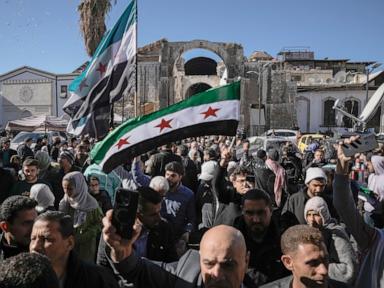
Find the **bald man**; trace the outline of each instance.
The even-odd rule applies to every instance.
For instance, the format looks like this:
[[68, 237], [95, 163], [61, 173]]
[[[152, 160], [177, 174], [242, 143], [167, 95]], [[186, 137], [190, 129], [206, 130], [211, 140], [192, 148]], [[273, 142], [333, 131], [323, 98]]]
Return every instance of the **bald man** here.
[[200, 242], [200, 252], [193, 250], [189, 250], [182, 256], [178, 262], [170, 263], [156, 263], [156, 265], [145, 259], [136, 257], [133, 252], [132, 246], [140, 233], [141, 229], [140, 223], [136, 222], [134, 229], [133, 238], [130, 240], [125, 240], [120, 237], [111, 223], [112, 210], [109, 210], [103, 220], [103, 237], [108, 246], [105, 251], [113, 270], [130, 283], [132, 283], [137, 287], [157, 287], [161, 288], [168, 287], [198, 287], [237, 288], [241, 287], [247, 270], [249, 260], [249, 256], [246, 250], [246, 246], [245, 241], [240, 231], [230, 226], [222, 225], [214, 227], [207, 231]]

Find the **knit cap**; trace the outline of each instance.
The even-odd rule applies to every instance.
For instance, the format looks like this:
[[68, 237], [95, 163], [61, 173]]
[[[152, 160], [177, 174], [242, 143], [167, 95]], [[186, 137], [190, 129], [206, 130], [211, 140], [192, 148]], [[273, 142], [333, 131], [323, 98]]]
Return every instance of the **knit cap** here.
[[311, 167], [306, 170], [306, 174], [305, 183], [306, 184], [310, 183], [312, 180], [317, 179], [324, 179], [325, 183], [327, 182], [327, 177], [323, 169], [316, 167]]

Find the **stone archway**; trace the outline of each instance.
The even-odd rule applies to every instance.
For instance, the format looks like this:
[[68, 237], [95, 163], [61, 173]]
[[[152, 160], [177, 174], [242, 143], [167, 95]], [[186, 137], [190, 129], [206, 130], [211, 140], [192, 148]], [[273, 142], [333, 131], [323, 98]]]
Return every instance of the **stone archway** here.
[[[192, 85], [200, 83], [205, 83], [212, 87], [218, 86], [224, 82], [230, 81], [235, 77], [241, 75], [240, 71], [243, 64], [243, 49], [239, 44], [213, 42], [202, 40], [194, 40], [187, 42], [174, 42], [168, 43], [169, 46], [167, 50], [168, 64], [168, 72], [171, 72], [171, 77], [168, 78], [169, 99], [169, 103], [175, 103], [184, 99], [188, 95], [187, 90]], [[219, 58], [217, 60], [213, 58], [193, 57], [185, 63], [192, 64], [195, 61], [202, 61], [208, 64], [208, 59], [214, 59], [212, 62], [216, 61], [216, 72], [212, 73], [212, 67], [207, 68], [209, 71], [198, 73], [186, 73], [190, 67], [184, 67], [183, 59], [183, 55], [195, 49], [198, 50], [205, 50]], [[209, 66], [215, 66], [211, 62]], [[225, 81], [222, 80], [225, 76]]]

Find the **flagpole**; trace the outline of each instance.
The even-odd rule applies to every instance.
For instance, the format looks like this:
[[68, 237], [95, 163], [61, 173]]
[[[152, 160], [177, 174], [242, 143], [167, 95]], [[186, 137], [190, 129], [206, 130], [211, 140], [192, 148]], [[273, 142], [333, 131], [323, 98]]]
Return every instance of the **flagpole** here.
[[135, 99], [134, 103], [135, 109], [135, 118], [137, 115], [137, 106], [138, 100], [137, 102], [138, 92], [137, 94], [138, 90], [138, 32], [137, 34], [138, 28], [139, 19], [138, 14], [138, 0], [133, 0], [135, 1], [136, 9], [135, 8], [136, 14], [136, 37], [135, 42], [136, 48], [135, 67], [136, 65], [135, 74], [135, 90], [134, 95]]

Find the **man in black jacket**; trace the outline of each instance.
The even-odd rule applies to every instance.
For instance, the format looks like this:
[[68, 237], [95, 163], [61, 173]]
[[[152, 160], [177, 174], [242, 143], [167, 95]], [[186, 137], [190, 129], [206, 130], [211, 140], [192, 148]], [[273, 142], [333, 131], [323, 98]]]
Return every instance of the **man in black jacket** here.
[[161, 147], [161, 151], [159, 153], [152, 155], [149, 161], [150, 164], [148, 168], [151, 177], [158, 176], [164, 176], [165, 174], [165, 166], [169, 163], [175, 161], [180, 163], [181, 164], [182, 163], [181, 158], [180, 156], [174, 154], [171, 149], [173, 145], [169, 144], [168, 144]]
[[10, 164], [10, 160], [13, 155], [17, 155], [17, 151], [10, 149], [10, 141], [8, 138], [4, 137], [0, 140], [1, 149], [0, 150], [0, 167], [2, 162], [2, 167], [6, 168], [11, 167]]
[[33, 140], [33, 139], [29, 137], [29, 138], [26, 139], [23, 144], [22, 144], [17, 148], [17, 152], [23, 163], [28, 157], [33, 158], [34, 156], [34, 154], [31, 148], [30, 148], [32, 144]]
[[249, 266], [253, 272], [251, 276], [256, 284], [258, 285], [270, 282], [290, 274], [284, 267], [280, 259], [282, 255], [280, 247], [280, 240], [281, 236], [278, 218], [278, 213], [274, 213], [272, 209], [272, 201], [267, 193], [258, 189], [252, 189], [243, 195], [242, 200], [242, 215], [235, 220], [234, 227], [241, 231], [245, 239], [247, 249], [250, 253], [250, 259]]
[[142, 232], [139, 238], [135, 243], [135, 250], [138, 256], [139, 255], [138, 250], [141, 248], [144, 253], [142, 256], [152, 260], [166, 262], [172, 262], [177, 260], [178, 258], [176, 251], [174, 233], [172, 226], [165, 220], [161, 218], [160, 214], [162, 202], [163, 199], [158, 192], [149, 187], [138, 188], [139, 194], [140, 192], [137, 217], [142, 224]]
[[35, 209], [37, 202], [25, 196], [10, 196], [2, 204], [0, 208], [0, 226], [2, 233], [0, 236], [0, 261], [7, 258], [14, 256], [22, 252], [27, 252], [33, 223], [38, 214]]
[[75, 243], [73, 221], [71, 217], [61, 212], [53, 211], [48, 211], [38, 216], [33, 226], [31, 237], [30, 252], [37, 252], [47, 256], [50, 260], [53, 268], [60, 282], [60, 287], [69, 288], [87, 288], [91, 287], [96, 288], [115, 288], [119, 287], [117, 282], [112, 273], [104, 268], [84, 261], [78, 258], [76, 254], [73, 250]]
[[108, 246], [105, 252], [109, 258], [109, 262], [113, 269], [118, 272], [127, 280], [134, 283], [135, 287], [192, 287], [217, 287], [238, 288], [242, 285], [248, 265], [249, 258], [244, 239], [240, 231], [230, 226], [222, 225], [212, 228], [205, 233], [200, 244], [200, 253], [194, 250], [190, 250], [185, 253], [178, 262], [170, 263], [169, 264], [161, 263], [154, 265], [144, 258], [139, 258], [133, 253], [133, 245], [135, 241], [140, 234], [141, 226], [137, 223], [134, 227], [134, 233], [131, 240], [123, 240], [115, 231], [117, 230], [111, 225], [112, 211], [108, 211], [106, 217], [103, 218], [103, 236]]

